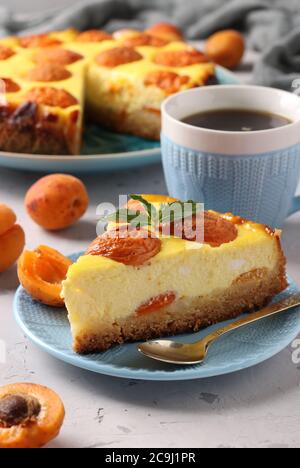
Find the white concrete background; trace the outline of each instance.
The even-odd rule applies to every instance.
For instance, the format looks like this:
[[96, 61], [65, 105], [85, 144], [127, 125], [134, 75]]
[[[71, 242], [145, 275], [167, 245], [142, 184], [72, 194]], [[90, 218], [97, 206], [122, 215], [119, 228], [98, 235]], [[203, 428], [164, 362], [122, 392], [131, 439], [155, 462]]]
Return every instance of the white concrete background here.
[[[56, 360], [35, 347], [20, 331], [14, 321], [12, 311], [14, 292], [18, 285], [16, 268], [0, 275], [0, 339], [4, 338], [7, 346], [7, 362], [0, 366], [0, 385], [24, 381], [29, 381], [50, 386], [60, 394], [66, 405], [66, 420], [60, 436], [49, 446], [53, 448], [78, 447], [108, 447], [112, 448], [155, 447], [183, 448], [188, 447], [252, 447], [283, 448], [300, 446], [300, 366], [292, 363], [292, 348], [287, 349], [271, 360], [254, 368], [229, 376], [197, 381], [169, 383], [139, 382], [124, 380], [97, 375], [77, 369]], [[63, 233], [52, 234], [44, 232], [29, 219], [23, 208], [24, 193], [37, 178], [37, 174], [23, 173], [0, 169], [0, 201], [8, 204], [16, 210], [19, 220], [27, 234], [27, 248], [33, 248], [42, 242], [51, 245], [67, 254], [82, 250], [95, 235], [95, 211], [97, 204], [103, 201], [115, 202], [119, 193], [147, 192], [151, 193], [166, 193], [161, 165], [146, 169], [107, 175], [84, 176], [83, 180], [88, 186], [91, 198], [91, 205], [87, 214], [82, 221]], [[300, 213], [287, 220], [284, 239], [288, 262], [288, 270], [300, 286]], [[27, 9], [41, 6], [41, 1], [22, 1], [10, 0], [9, 4], [15, 7], [21, 5]], [[249, 79], [248, 74], [240, 73], [243, 79]], [[243, 69], [249, 69], [249, 59]]]

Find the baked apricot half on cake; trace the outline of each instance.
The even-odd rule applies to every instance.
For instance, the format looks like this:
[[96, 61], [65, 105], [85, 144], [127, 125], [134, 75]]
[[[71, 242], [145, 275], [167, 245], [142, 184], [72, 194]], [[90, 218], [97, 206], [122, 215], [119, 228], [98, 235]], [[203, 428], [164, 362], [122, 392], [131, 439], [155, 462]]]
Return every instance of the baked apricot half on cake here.
[[1, 90], [1, 85], [4, 85], [4, 89], [5, 93], [15, 93], [20, 91], [21, 89], [21, 87], [13, 80], [9, 78], [6, 78], [0, 77], [0, 88]]
[[76, 38], [77, 43], [78, 42], [101, 42], [114, 39], [113, 38], [113, 36], [104, 31], [98, 30], [89, 30], [79, 34]]
[[133, 37], [126, 38], [124, 41], [124, 46], [129, 47], [139, 47], [144, 46], [159, 47], [163, 47], [169, 43], [164, 39], [146, 34], [141, 34]]
[[136, 266], [140, 266], [144, 264], [159, 253], [161, 248], [161, 241], [154, 234], [144, 230], [138, 230], [125, 232], [125, 231], [115, 229], [97, 238], [88, 248], [86, 255], [101, 256], [105, 257], [126, 265]]
[[65, 417], [65, 411], [63, 403], [57, 394], [48, 388], [42, 386], [29, 383], [21, 383], [0, 387], [0, 448], [5, 449], [33, 449], [42, 447], [58, 436]]
[[183, 85], [187, 84], [190, 80], [189, 76], [181, 75], [170, 71], [156, 70], [149, 73], [146, 77], [144, 82], [146, 86], [155, 86], [159, 88], [164, 90], [168, 94], [172, 94], [179, 91]]
[[33, 56], [32, 60], [37, 63], [48, 63], [61, 66], [65, 66], [70, 65], [74, 63], [83, 59], [82, 55], [73, 51], [61, 48], [51, 48], [40, 51]]
[[15, 55], [15, 52], [10, 48], [3, 45], [0, 45], [0, 61], [9, 59], [11, 57]]
[[67, 108], [78, 104], [77, 99], [68, 92], [64, 90], [55, 88], [47, 87], [38, 87], [32, 89], [25, 94], [25, 99], [30, 102], [38, 104], [45, 105], [50, 107], [54, 107]]
[[[171, 208], [175, 200], [157, 196], [151, 197], [134, 195], [132, 203], [128, 202], [130, 217], [125, 224], [123, 217], [121, 224], [111, 224], [108, 232], [94, 241], [83, 256], [69, 268], [62, 292], [68, 312], [73, 338], [73, 347], [76, 352], [83, 353], [105, 350], [114, 345], [129, 341], [150, 339], [173, 334], [199, 330], [209, 325], [233, 318], [262, 306], [287, 287], [285, 259], [281, 246], [280, 232], [255, 223], [232, 216], [218, 213], [196, 211], [197, 204], [190, 202], [195, 213], [192, 217], [178, 216], [178, 221], [185, 219], [188, 227], [193, 228], [196, 221], [203, 224], [204, 239], [185, 238], [185, 231], [164, 233], [152, 225], [153, 218], [165, 224], [167, 208]], [[132, 222], [134, 208], [141, 214], [140, 227], [134, 229]], [[147, 207], [143, 212], [138, 202]], [[169, 226], [176, 221], [170, 216]]]
[[31, 81], [49, 82], [62, 81], [67, 79], [72, 76], [71, 72], [62, 66], [50, 63], [41, 63], [34, 68], [28, 72], [27, 79]]
[[73, 263], [67, 258], [54, 249], [46, 246], [39, 246], [35, 251], [25, 251], [20, 258], [18, 264], [18, 276], [21, 284], [28, 294], [34, 299], [46, 305], [57, 307], [64, 307], [64, 302], [61, 296], [62, 282], [66, 277], [68, 269]]
[[39, 179], [28, 191], [25, 197], [25, 207], [32, 220], [45, 229], [50, 230], [60, 230], [69, 227], [81, 218], [86, 211], [89, 203], [89, 197], [85, 186], [81, 180], [73, 176], [64, 174], [53, 174]]
[[164, 39], [171, 42], [176, 41], [183, 41], [183, 36], [182, 32], [178, 27], [174, 25], [169, 23], [162, 22], [157, 24], [156, 24], [146, 30], [146, 33], [150, 35]]
[[201, 229], [203, 229], [203, 242], [213, 247], [217, 247], [235, 240], [238, 235], [238, 230], [235, 224], [231, 221], [222, 217], [218, 214], [213, 212], [206, 211], [200, 214], [170, 223], [161, 224], [159, 227], [161, 234], [169, 234], [190, 241], [195, 241], [197, 237], [197, 225]]
[[142, 34], [143, 34], [142, 32], [134, 29], [120, 29], [122, 30], [118, 30], [113, 33], [113, 38], [116, 40], [122, 40], [140, 36]]
[[207, 63], [209, 60], [206, 55], [199, 51], [195, 50], [180, 50], [176, 51], [172, 50], [173, 51], [164, 51], [157, 54], [155, 58], [155, 62], [159, 65], [171, 67], [186, 67], [197, 64]]
[[56, 38], [46, 34], [41, 34], [37, 35], [33, 35], [19, 38], [19, 42], [20, 46], [24, 48], [43, 48], [61, 45], [62, 41]]
[[115, 47], [117, 48], [107, 50], [99, 54], [96, 59], [97, 64], [105, 67], [112, 68], [130, 63], [139, 61], [143, 59], [143, 56], [132, 47]]

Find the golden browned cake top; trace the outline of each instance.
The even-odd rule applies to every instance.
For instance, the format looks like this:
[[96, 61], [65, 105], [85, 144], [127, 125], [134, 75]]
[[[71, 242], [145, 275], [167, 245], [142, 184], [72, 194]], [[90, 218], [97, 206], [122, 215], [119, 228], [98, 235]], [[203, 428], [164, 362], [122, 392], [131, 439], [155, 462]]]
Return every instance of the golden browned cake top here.
[[[157, 88], [167, 95], [191, 87], [204, 84], [206, 78], [213, 74], [213, 67], [201, 69], [201, 65], [210, 63], [204, 54], [184, 43], [182, 32], [175, 26], [164, 22], [153, 26], [146, 31], [125, 30], [117, 31], [112, 35], [104, 31], [98, 30], [91, 30], [80, 32], [73, 29], [65, 31], [18, 37], [5, 38], [0, 40], [0, 48], [1, 74], [3, 79], [12, 80], [16, 85], [6, 87], [6, 93], [16, 93], [8, 97], [8, 101], [22, 104], [30, 89], [30, 81], [35, 91], [39, 83], [44, 87], [51, 83], [51, 87], [66, 91], [79, 101], [85, 98], [81, 95], [83, 83], [80, 90], [78, 74], [84, 75], [83, 70], [88, 63], [95, 63], [100, 67], [120, 70], [121, 76], [135, 72], [140, 74], [146, 87], [152, 86]], [[129, 64], [134, 64], [134, 68], [125, 68]]]
[[[250, 222], [240, 217], [229, 214], [224, 215], [213, 211], [200, 211], [191, 216], [173, 221], [162, 221], [154, 227], [151, 222], [144, 221], [144, 226], [124, 221], [124, 213], [118, 212], [116, 222], [108, 225], [107, 232], [95, 239], [87, 249], [86, 255], [106, 257], [126, 265], [137, 266], [142, 265], [158, 254], [161, 249], [161, 240], [165, 235], [178, 237], [185, 241], [198, 242], [196, 230], [203, 229], [203, 243], [215, 248], [236, 240], [238, 236], [238, 226], [249, 225], [256, 231], [260, 230], [271, 236], [278, 236], [278, 232], [267, 226]], [[138, 217], [143, 212], [146, 216], [151, 202], [151, 196], [135, 196], [134, 199], [130, 199], [127, 205], [128, 214], [132, 219], [134, 211]], [[168, 197], [161, 197], [170, 207], [178, 201], [174, 200], [168, 202]], [[122, 215], [122, 220], [118, 219]]]

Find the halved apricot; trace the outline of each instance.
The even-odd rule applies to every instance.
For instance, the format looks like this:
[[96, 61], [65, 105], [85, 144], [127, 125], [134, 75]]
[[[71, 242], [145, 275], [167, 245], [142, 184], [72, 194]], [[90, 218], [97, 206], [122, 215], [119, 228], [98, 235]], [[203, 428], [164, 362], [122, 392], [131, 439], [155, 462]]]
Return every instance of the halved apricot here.
[[0, 85], [3, 84], [5, 89], [5, 93], [13, 93], [17, 92], [21, 90], [21, 88], [16, 82], [9, 78], [6, 78], [0, 77]]
[[4, 386], [0, 388], [0, 448], [13, 449], [18, 448], [22, 449], [35, 448], [39, 448], [45, 445], [53, 439], [58, 436], [65, 417], [65, 411], [63, 403], [57, 394], [49, 388], [29, 383], [21, 383]]
[[147, 302], [139, 307], [136, 312], [139, 315], [143, 315], [155, 312], [159, 310], [172, 304], [176, 299], [176, 294], [173, 292], [169, 292], [152, 298]]
[[57, 307], [64, 307], [64, 302], [61, 296], [62, 282], [66, 277], [69, 268], [72, 263], [69, 259], [64, 256], [57, 251], [47, 246], [40, 246], [34, 251], [25, 251], [20, 258], [18, 264], [18, 274], [20, 282], [23, 287], [30, 295], [34, 299], [46, 305]]
[[176, 73], [170, 71], [164, 70], [156, 70], [149, 73], [145, 78], [144, 82], [146, 86], [155, 86], [163, 90], [168, 94], [172, 94], [178, 92], [182, 86], [188, 83], [190, 79], [189, 76], [180, 75]]

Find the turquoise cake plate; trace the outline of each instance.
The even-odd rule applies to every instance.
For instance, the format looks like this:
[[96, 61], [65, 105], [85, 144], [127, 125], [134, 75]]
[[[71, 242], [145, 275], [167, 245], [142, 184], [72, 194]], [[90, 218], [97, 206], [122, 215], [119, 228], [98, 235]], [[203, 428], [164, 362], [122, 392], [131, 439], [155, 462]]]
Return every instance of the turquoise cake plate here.
[[[161, 156], [160, 143], [138, 138], [110, 132], [103, 129], [95, 125], [87, 125], [85, 131], [82, 152], [81, 156], [46, 156], [0, 152], [0, 167], [29, 171], [33, 171], [51, 173], [57, 172], [78, 173], [84, 172], [88, 173], [121, 170], [141, 167], [160, 162]], [[217, 77], [220, 84], [239, 84], [239, 81], [233, 73], [221, 67], [217, 67]]]
[[[233, 373], [254, 366], [271, 358], [286, 348], [298, 335], [300, 331], [300, 307], [273, 317], [270, 317], [221, 338], [210, 348], [206, 361], [203, 365], [186, 366], [177, 366], [160, 363], [144, 357], [138, 352], [136, 343], [122, 345], [102, 353], [96, 353], [84, 356], [72, 352], [72, 339], [66, 311], [45, 306], [32, 300], [21, 286], [16, 293], [14, 304], [14, 312], [16, 320], [22, 330], [35, 344], [54, 357], [71, 365], [97, 373], [123, 378], [132, 379], [162, 381], [170, 381], [199, 379]], [[208, 328], [197, 333], [177, 336], [175, 340], [183, 342], [193, 342], [229, 322], [225, 322]], [[277, 301], [291, 294], [298, 293], [300, 290], [291, 279], [290, 286], [285, 292], [277, 296], [273, 301]], [[71, 259], [75, 260], [79, 255], [74, 255]]]

